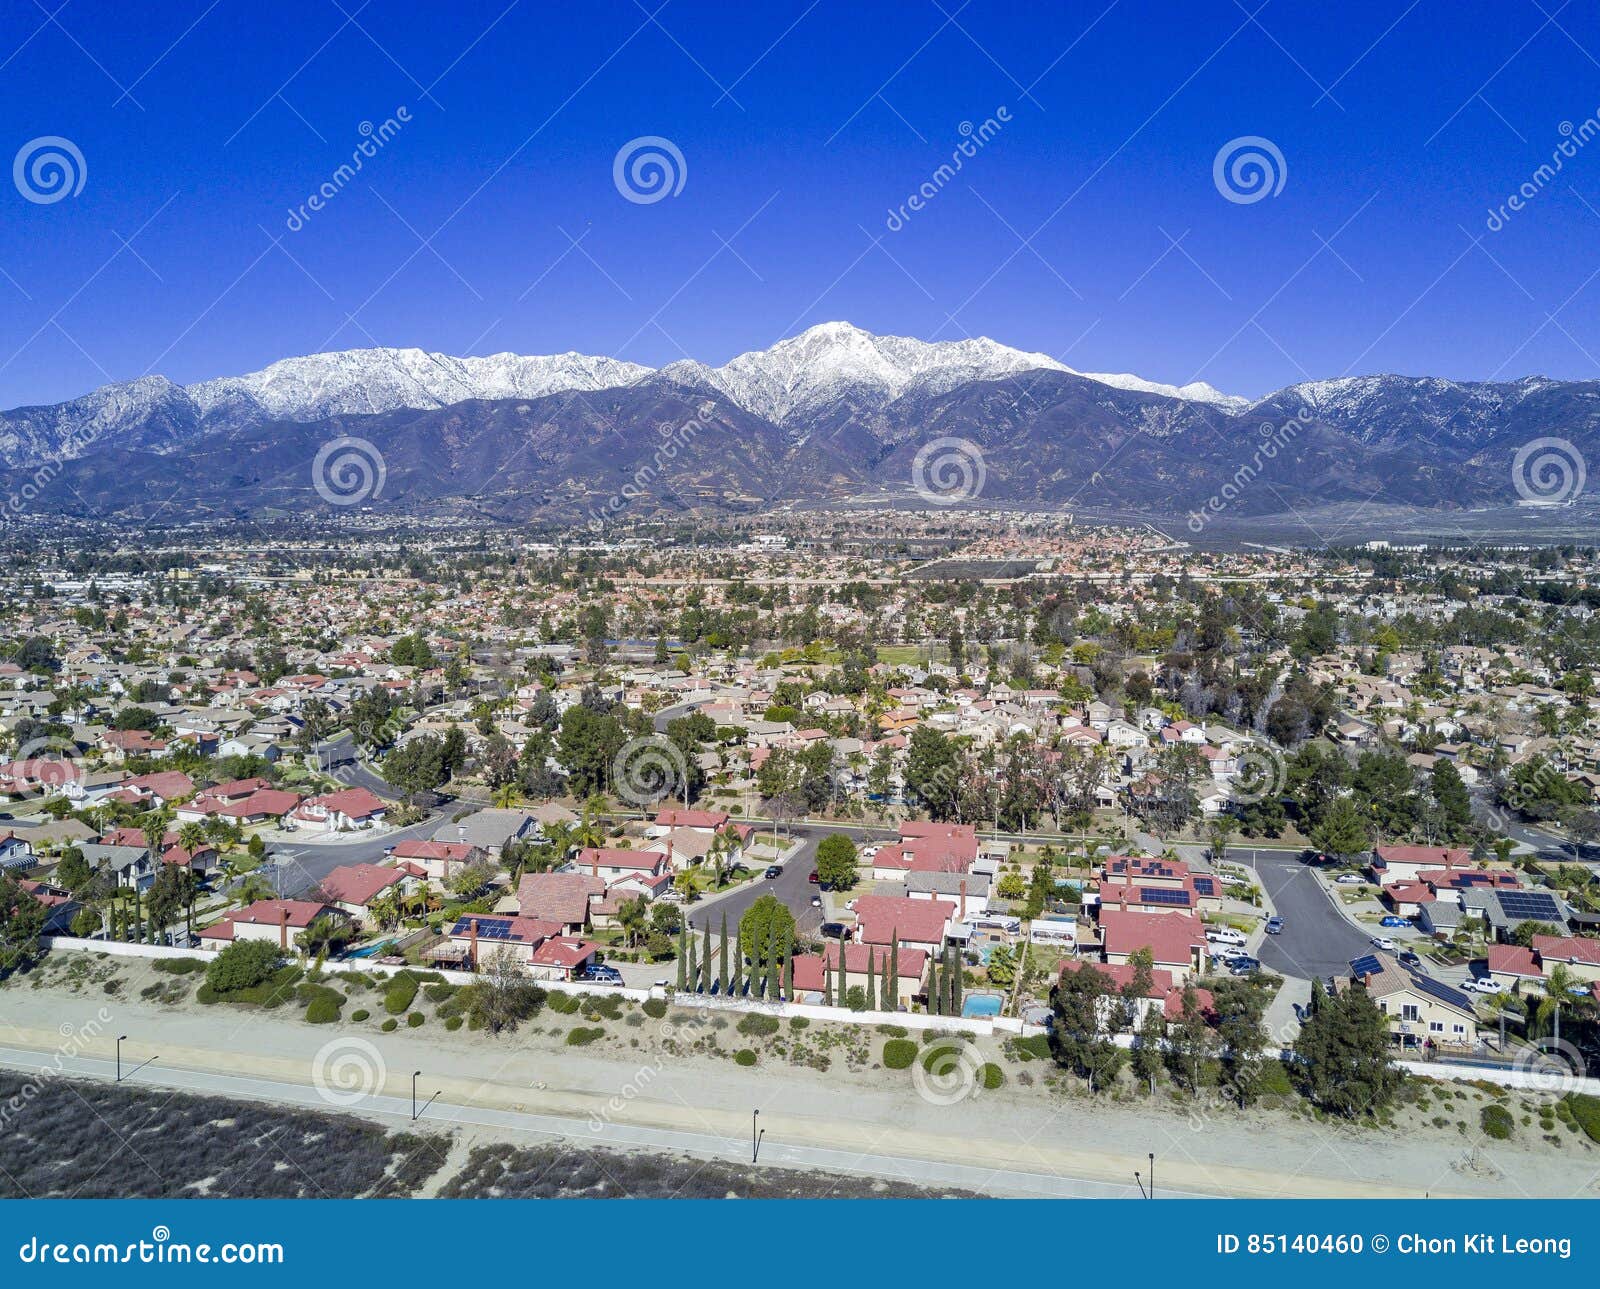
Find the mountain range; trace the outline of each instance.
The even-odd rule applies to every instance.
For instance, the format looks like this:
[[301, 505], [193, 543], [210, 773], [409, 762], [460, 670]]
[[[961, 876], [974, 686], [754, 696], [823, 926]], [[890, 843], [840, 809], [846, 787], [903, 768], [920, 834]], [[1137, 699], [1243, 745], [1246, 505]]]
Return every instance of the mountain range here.
[[713, 367], [687, 360], [658, 369], [586, 355], [454, 357], [412, 349], [364, 349], [284, 359], [257, 372], [182, 386], [156, 375], [106, 386], [64, 403], [0, 411], [0, 476], [14, 497], [32, 481], [36, 508], [138, 518], [179, 507], [190, 517], [333, 510], [325, 487], [329, 441], [354, 438], [381, 461], [382, 488], [359, 490], [363, 504], [397, 512], [563, 520], [873, 500], [920, 505], [914, 484], [930, 467], [919, 451], [962, 453], [986, 500], [1045, 508], [1105, 508], [1169, 517], [1224, 507], [1241, 516], [1367, 499], [1416, 507], [1488, 506], [1527, 498], [1518, 450], [1536, 439], [1561, 439], [1579, 459], [1600, 449], [1600, 382], [1529, 378], [1499, 383], [1383, 375], [1305, 382], [1250, 401], [1197, 382], [1178, 387], [1123, 374], [1077, 372], [1054, 359], [980, 338], [939, 343], [879, 335], [835, 321]]

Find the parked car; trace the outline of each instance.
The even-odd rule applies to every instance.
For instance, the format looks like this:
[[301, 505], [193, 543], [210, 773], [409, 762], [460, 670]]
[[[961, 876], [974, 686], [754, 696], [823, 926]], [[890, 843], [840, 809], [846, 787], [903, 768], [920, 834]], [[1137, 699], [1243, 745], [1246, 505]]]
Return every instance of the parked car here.
[[810, 902], [813, 907], [822, 907], [822, 902], [820, 896], [812, 896]]
[[1401, 952], [1398, 957], [1398, 961], [1403, 965], [1415, 968], [1420, 969], [1422, 965], [1422, 961], [1418, 954], [1409, 950]]
[[1239, 976], [1250, 974], [1260, 969], [1261, 964], [1258, 959], [1248, 956], [1242, 956], [1232, 960], [1228, 965], [1232, 975]]
[[1387, 915], [1380, 919], [1380, 925], [1384, 927], [1394, 928], [1401, 927], [1410, 927], [1412, 924], [1410, 919], [1394, 915]]
[[1365, 880], [1361, 875], [1350, 873], [1345, 873], [1334, 879], [1336, 884], [1345, 885], [1358, 885], [1365, 884]]
[[1501, 986], [1489, 977], [1479, 977], [1466, 979], [1461, 986], [1464, 990], [1485, 994], [1496, 994], [1501, 992]]
[[1379, 936], [1374, 936], [1370, 938], [1370, 943], [1375, 947], [1381, 950], [1391, 952], [1395, 951], [1397, 946], [1393, 940], [1387, 937]]
[[767, 867], [764, 873], [765, 880], [771, 880], [775, 879], [781, 875], [783, 870], [780, 865], [772, 865]]
[[812, 884], [819, 884], [820, 880], [818, 872], [814, 870], [808, 875], [808, 881]]
[[580, 978], [587, 982], [620, 984], [624, 978], [616, 968], [603, 964], [593, 964], [583, 972]]
[[1234, 929], [1225, 927], [1211, 927], [1206, 932], [1206, 939], [1213, 944], [1221, 944], [1233, 946], [1242, 946], [1246, 944], [1246, 937], [1240, 932]]
[[820, 928], [820, 934], [825, 937], [842, 940], [847, 938], [851, 929], [845, 924], [837, 922], [824, 922]]
[[1267, 934], [1276, 935], [1281, 933], [1284, 928], [1284, 921], [1282, 917], [1278, 916], [1272, 916], [1267, 919], [1264, 930]]

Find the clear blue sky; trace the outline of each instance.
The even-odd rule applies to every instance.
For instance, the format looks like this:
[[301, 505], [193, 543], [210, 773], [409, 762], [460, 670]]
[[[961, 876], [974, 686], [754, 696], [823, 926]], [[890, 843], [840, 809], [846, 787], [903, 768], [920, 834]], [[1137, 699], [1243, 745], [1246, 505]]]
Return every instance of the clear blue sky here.
[[[590, 351], [657, 365], [687, 355], [716, 363], [825, 319], [931, 339], [985, 334], [1089, 370], [1121, 370], [1253, 395], [1302, 379], [1389, 370], [1456, 377], [1599, 376], [1600, 138], [1586, 144], [1496, 233], [1485, 221], [1600, 105], [1600, 19], [1593, 4], [1524, 0], [1345, 3], [1107, 0], [1075, 4], [766, 0], [762, 3], [488, 0], [419, 5], [353, 0], [67, 0], [0, 2], [0, 113], [5, 159], [40, 135], [71, 139], [87, 163], [82, 192], [44, 205], [0, 180], [0, 406], [52, 401], [153, 371], [184, 382], [254, 369], [285, 355], [385, 343], [458, 353]], [[621, 145], [647, 134], [672, 139], [687, 162], [682, 192], [649, 205], [623, 200], [612, 180]], [[1218, 148], [1241, 135], [1269, 138], [1287, 162], [1282, 191], [1249, 205], [1224, 200], [1212, 180]], [[1011, 119], [897, 232], [884, 225], [964, 136], [1004, 107]], [[411, 119], [297, 232], [285, 223], [375, 126], [405, 107]]]

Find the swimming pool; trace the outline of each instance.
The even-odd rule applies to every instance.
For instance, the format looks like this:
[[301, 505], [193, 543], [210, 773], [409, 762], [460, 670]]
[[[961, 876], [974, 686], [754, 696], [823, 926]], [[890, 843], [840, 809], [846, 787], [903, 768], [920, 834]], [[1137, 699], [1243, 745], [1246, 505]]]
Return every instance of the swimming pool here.
[[1003, 1004], [1003, 995], [992, 993], [975, 993], [966, 995], [963, 1002], [962, 1016], [968, 1018], [980, 1018], [998, 1016]]
[[394, 946], [396, 942], [391, 939], [380, 943], [349, 951], [345, 956], [349, 958], [367, 958], [381, 956], [388, 953]]

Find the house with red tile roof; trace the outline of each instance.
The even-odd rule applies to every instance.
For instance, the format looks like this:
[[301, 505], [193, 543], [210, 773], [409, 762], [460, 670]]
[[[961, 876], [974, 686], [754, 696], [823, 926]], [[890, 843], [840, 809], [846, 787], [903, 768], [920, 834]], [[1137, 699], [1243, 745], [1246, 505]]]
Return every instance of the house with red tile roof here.
[[1421, 881], [1404, 882], [1396, 881], [1381, 888], [1380, 897], [1385, 906], [1397, 916], [1411, 918], [1419, 915], [1423, 906], [1433, 902], [1436, 898], [1434, 890], [1428, 883]]
[[1460, 869], [1474, 866], [1468, 850], [1458, 848], [1412, 845], [1391, 845], [1376, 847], [1368, 867], [1379, 885], [1397, 881], [1416, 881], [1423, 870], [1430, 869]]
[[1208, 949], [1201, 919], [1186, 913], [1159, 914], [1111, 908], [1101, 905], [1098, 918], [1102, 941], [1102, 960], [1109, 964], [1127, 963], [1138, 949], [1150, 949], [1154, 966], [1168, 971], [1177, 983], [1186, 982], [1190, 976], [1204, 974], [1207, 967]]
[[128, 778], [120, 786], [120, 791], [132, 793], [138, 801], [152, 803], [159, 808], [173, 801], [193, 796], [196, 787], [189, 775], [180, 771], [165, 771]]
[[591, 909], [605, 894], [605, 882], [586, 873], [539, 873], [522, 875], [516, 893], [521, 916], [557, 923], [565, 933], [578, 934], [590, 925]]
[[322, 892], [331, 903], [353, 917], [364, 917], [373, 902], [389, 890], [405, 891], [417, 883], [398, 867], [363, 862], [335, 867], [319, 883]]
[[[796, 999], [820, 1001], [824, 992], [824, 969], [831, 975], [835, 1001], [839, 1002], [841, 947], [837, 942], [827, 941], [821, 954], [802, 954], [795, 957], [793, 970]], [[889, 969], [890, 955], [886, 946], [847, 942], [843, 946], [843, 987], [846, 991], [853, 986], [866, 986], [869, 968], [881, 994], [881, 984]], [[901, 948], [895, 956], [897, 979], [896, 995], [901, 1009], [909, 1010], [915, 1002], [922, 999], [929, 955], [921, 949]], [[878, 1008], [878, 1000], [874, 999], [873, 1010]]]
[[[1125, 1001], [1132, 1006], [1131, 1028], [1137, 1029], [1151, 1009], [1159, 1009], [1165, 1021], [1171, 1022], [1183, 1017], [1185, 988], [1192, 988], [1196, 1006], [1209, 1020], [1215, 1016], [1215, 1004], [1211, 991], [1197, 987], [1187, 987], [1165, 969], [1155, 967], [1150, 974], [1150, 986], [1141, 997], [1127, 999], [1126, 992], [1135, 980], [1136, 968], [1132, 963], [1094, 963], [1083, 959], [1071, 958], [1062, 960], [1058, 965], [1058, 977], [1066, 973], [1084, 970], [1095, 971], [1103, 977], [1106, 987], [1117, 998], [1107, 997], [1103, 1003], [1104, 1012], [1109, 1013], [1113, 1007]], [[1102, 1015], [1102, 1021], [1109, 1020], [1109, 1015]]]
[[481, 847], [466, 843], [409, 839], [398, 843], [392, 850], [394, 860], [420, 868], [430, 879], [446, 883], [464, 867], [485, 862], [489, 854]]
[[333, 906], [319, 902], [297, 900], [267, 899], [224, 914], [218, 921], [197, 932], [201, 947], [218, 949], [237, 940], [263, 940], [276, 943], [286, 953], [298, 946], [306, 931], [317, 918], [324, 916], [345, 920], [347, 915]]
[[919, 899], [891, 896], [863, 895], [856, 899], [857, 926], [854, 939], [859, 943], [886, 947], [897, 940], [902, 949], [914, 948], [935, 954], [942, 952], [951, 923], [957, 912], [957, 903], [939, 899]]
[[1545, 972], [1533, 949], [1513, 944], [1492, 944], [1487, 949], [1486, 962], [1489, 975], [1508, 993], [1534, 992], [1543, 993], [1546, 979]]
[[291, 813], [294, 821], [327, 831], [347, 831], [370, 828], [384, 822], [387, 804], [366, 788], [355, 787], [344, 789], [305, 800]]
[[1567, 966], [1578, 979], [1586, 981], [1600, 981], [1600, 940], [1578, 937], [1534, 935], [1533, 948], [1546, 972], [1552, 964], [1559, 963]]
[[575, 870], [609, 882], [627, 876], [647, 875], [652, 876], [667, 872], [670, 867], [667, 855], [658, 851], [641, 851], [622, 848], [590, 847], [581, 850], [573, 862]]

